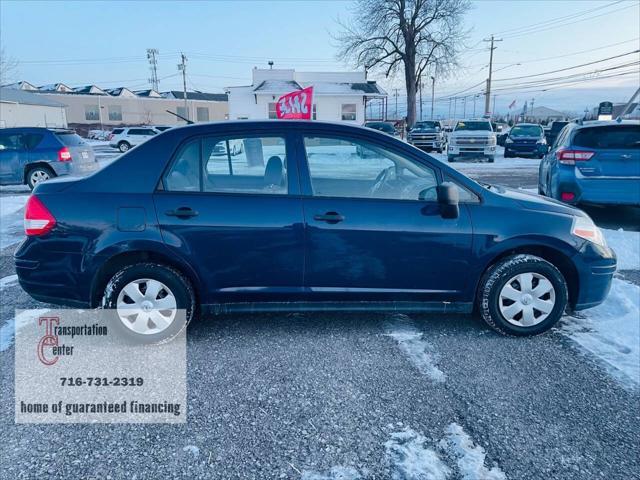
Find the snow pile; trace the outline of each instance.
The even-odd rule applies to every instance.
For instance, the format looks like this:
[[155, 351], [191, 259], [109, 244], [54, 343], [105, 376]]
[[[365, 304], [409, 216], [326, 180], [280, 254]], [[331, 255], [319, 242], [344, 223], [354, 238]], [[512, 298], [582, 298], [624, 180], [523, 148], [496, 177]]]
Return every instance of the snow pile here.
[[21, 241], [24, 237], [23, 208], [28, 198], [28, 195], [18, 195], [14, 196], [4, 196], [0, 197], [0, 250]]
[[24, 207], [27, 200], [29, 196], [23, 195], [17, 195], [15, 196], [4, 196], [0, 197], [0, 217], [3, 217], [11, 215], [19, 211]]
[[617, 278], [613, 278], [611, 291], [604, 303], [592, 309], [587, 310], [578, 317], [564, 317], [562, 327], [563, 333], [579, 344], [584, 349], [598, 358], [604, 365], [608, 372], [625, 385], [634, 388], [640, 386], [640, 287]]
[[457, 461], [457, 465], [463, 480], [506, 480], [506, 476], [499, 468], [495, 467], [489, 469], [484, 465], [486, 455], [484, 449], [480, 446], [476, 446], [473, 441], [464, 431], [461, 426], [455, 423], [452, 423], [445, 429], [446, 439], [441, 440], [440, 447], [448, 452]]
[[623, 229], [615, 230], [602, 229], [603, 233], [607, 242], [608, 246], [614, 250], [617, 256], [618, 270], [625, 270], [640, 269], [640, 232], [624, 231]]
[[327, 472], [303, 471], [301, 476], [301, 480], [361, 480], [364, 478], [355, 468], [350, 467], [334, 466]]
[[444, 480], [448, 478], [452, 470], [443, 462], [435, 451], [424, 446], [427, 441], [425, 437], [412, 429], [407, 428], [402, 431], [392, 433], [390, 440], [385, 443], [386, 452], [392, 480], [414, 479], [418, 480]]
[[48, 312], [49, 312], [49, 309], [36, 309], [32, 310], [24, 311], [5, 323], [0, 329], [0, 352], [7, 350], [14, 342], [15, 332], [26, 326], [31, 321], [35, 318]]
[[6, 288], [14, 285], [18, 283], [18, 278], [16, 274], [15, 274], [0, 278], [0, 291], [4, 290]]
[[434, 351], [433, 346], [423, 339], [423, 333], [418, 331], [415, 327], [410, 324], [410, 319], [406, 315], [398, 314], [393, 314], [393, 321], [388, 324], [387, 329], [387, 335], [396, 340], [401, 350], [407, 355], [409, 359], [418, 369], [422, 373], [435, 382], [444, 382], [446, 377], [442, 371], [437, 367], [437, 355]]

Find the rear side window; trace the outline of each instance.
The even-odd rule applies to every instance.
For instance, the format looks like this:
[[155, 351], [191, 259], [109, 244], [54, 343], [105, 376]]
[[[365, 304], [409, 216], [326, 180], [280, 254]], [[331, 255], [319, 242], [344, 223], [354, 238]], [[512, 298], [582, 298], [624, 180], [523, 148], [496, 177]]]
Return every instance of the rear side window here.
[[129, 135], [154, 135], [158, 133], [155, 130], [151, 129], [139, 128], [133, 128], [129, 130]]
[[597, 149], [640, 149], [640, 125], [611, 125], [613, 126], [580, 129], [576, 133], [572, 143], [578, 147]]
[[79, 146], [85, 144], [84, 140], [78, 135], [74, 133], [55, 133], [56, 137], [66, 146]]
[[123, 133], [124, 129], [122, 128], [115, 128], [117, 129], [113, 129], [112, 132], [113, 135], [118, 135], [122, 133]]
[[39, 134], [26, 134], [25, 137], [24, 142], [26, 146], [29, 150], [35, 149], [40, 143], [44, 136], [45, 135]]

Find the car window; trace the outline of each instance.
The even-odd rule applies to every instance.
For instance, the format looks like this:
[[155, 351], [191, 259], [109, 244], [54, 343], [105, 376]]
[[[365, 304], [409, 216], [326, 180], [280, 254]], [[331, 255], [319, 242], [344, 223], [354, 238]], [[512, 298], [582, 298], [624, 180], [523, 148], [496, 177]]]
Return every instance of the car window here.
[[492, 131], [491, 123], [483, 121], [461, 121], [456, 124], [455, 131], [475, 130], [486, 131]]
[[0, 151], [11, 150], [21, 150], [25, 148], [24, 141], [24, 134], [0, 134]]
[[158, 132], [152, 129], [133, 128], [129, 130], [129, 135], [154, 135]]
[[26, 146], [29, 150], [36, 148], [43, 138], [45, 136], [42, 134], [27, 134], [26, 136], [25, 134], [24, 142]]
[[640, 149], [640, 125], [613, 125], [611, 126], [579, 129], [576, 133], [572, 143], [578, 147], [597, 149]]
[[463, 203], [478, 203], [481, 201], [477, 195], [448, 176], [445, 176], [445, 181], [453, 183], [458, 191], [459, 195], [459, 201]]
[[563, 145], [563, 143], [567, 137], [570, 130], [571, 129], [567, 126], [561, 130], [554, 143], [552, 148], [555, 149], [562, 145]]
[[76, 146], [85, 145], [86, 142], [78, 135], [74, 133], [55, 133], [56, 137], [66, 146]]
[[115, 128], [117, 129], [113, 129], [112, 132], [113, 135], [117, 135], [121, 134], [124, 130], [125, 129], [119, 128]]
[[188, 192], [197, 192], [201, 190], [200, 159], [200, 141], [196, 140], [188, 143], [179, 149], [173, 163], [172, 167], [165, 177], [164, 182], [165, 190], [171, 191]]
[[515, 125], [510, 132], [511, 137], [536, 137], [542, 135], [542, 128], [536, 125]]
[[433, 169], [417, 163], [401, 155], [376, 145], [358, 140], [324, 137], [305, 137], [304, 142], [314, 196], [411, 200], [435, 200], [437, 180]]

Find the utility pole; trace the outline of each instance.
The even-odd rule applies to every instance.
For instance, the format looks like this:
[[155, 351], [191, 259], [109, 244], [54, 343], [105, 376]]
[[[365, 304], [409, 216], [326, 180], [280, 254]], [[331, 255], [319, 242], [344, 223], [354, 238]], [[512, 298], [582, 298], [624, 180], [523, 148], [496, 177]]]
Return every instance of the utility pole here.
[[494, 46], [494, 42], [502, 41], [502, 39], [495, 39], [493, 34], [490, 39], [485, 39], [483, 40], [490, 43], [490, 54], [489, 73], [487, 81], [486, 95], [485, 100], [485, 114], [489, 114], [490, 112], [491, 87], [492, 77], [493, 52], [497, 47]]
[[535, 115], [534, 114], [534, 106], [535, 98], [532, 98], [531, 101], [531, 116]]
[[396, 88], [394, 89], [395, 105], [395, 120], [398, 120], [398, 89]]
[[494, 94], [493, 97], [493, 103], [492, 112], [492, 116], [495, 115], [496, 96], [498, 95]]
[[457, 97], [454, 97], [454, 106], [453, 119], [457, 118], [456, 117], [457, 107]]
[[183, 82], [183, 94], [184, 98], [185, 118], [190, 119], [187, 102], [187, 98], [186, 75], [186, 67], [187, 57], [181, 52], [181, 62], [178, 66], [178, 70], [182, 72]]
[[467, 96], [463, 97], [463, 119], [466, 118], [466, 110]]
[[432, 84], [431, 106], [431, 120], [434, 120], [434, 102], [435, 82], [435, 76], [431, 76]]
[[423, 106], [422, 93], [423, 83], [420, 77], [419, 88], [419, 93], [420, 111], [419, 109], [420, 115], [420, 121], [424, 120], [423, 119]]
[[151, 77], [149, 81], [152, 87], [155, 91], [159, 91], [159, 82], [157, 74], [157, 59], [156, 57], [159, 53], [158, 49], [152, 48], [146, 49], [147, 57], [149, 61], [151, 73]]

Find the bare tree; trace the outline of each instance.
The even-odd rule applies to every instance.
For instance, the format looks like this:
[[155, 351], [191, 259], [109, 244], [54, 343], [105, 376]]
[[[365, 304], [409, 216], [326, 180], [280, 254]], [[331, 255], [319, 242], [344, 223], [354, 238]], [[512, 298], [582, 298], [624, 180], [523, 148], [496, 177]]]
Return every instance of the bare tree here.
[[16, 60], [6, 54], [4, 48], [0, 47], [0, 85], [4, 85], [6, 83], [11, 80], [17, 69], [18, 63]]
[[361, 68], [382, 70], [387, 77], [401, 70], [404, 74], [407, 96], [407, 124], [412, 127], [416, 118], [416, 93], [422, 76], [433, 75], [442, 78], [447, 76], [457, 64], [457, 56], [467, 32], [462, 28], [462, 17], [470, 8], [469, 0], [357, 0], [354, 10], [354, 19], [347, 23], [340, 22], [342, 30], [336, 37], [340, 45], [339, 57], [352, 59]]

